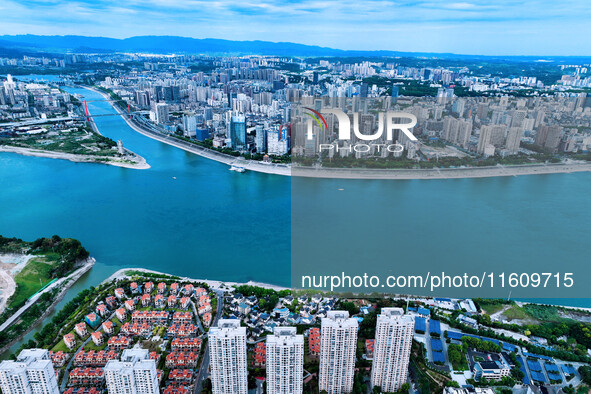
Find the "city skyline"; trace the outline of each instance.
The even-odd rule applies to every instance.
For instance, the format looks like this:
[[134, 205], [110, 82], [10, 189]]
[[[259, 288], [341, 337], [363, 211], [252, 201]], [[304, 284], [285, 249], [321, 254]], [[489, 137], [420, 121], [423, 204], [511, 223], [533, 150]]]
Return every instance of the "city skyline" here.
[[156, 0], [146, 2], [80, 1], [17, 2], [6, 0], [0, 2], [0, 12], [7, 17], [1, 23], [0, 34], [84, 35], [120, 38], [142, 35], [175, 35], [198, 38], [216, 38], [236, 40], [266, 40], [276, 42], [290, 42], [349, 50], [383, 50], [484, 55], [581, 56], [591, 52], [591, 45], [583, 39], [591, 33], [587, 22], [590, 13], [584, 2], [572, 1], [560, 5], [544, 1], [533, 1], [522, 4], [484, 2], [480, 1], [443, 3], [371, 1], [360, 4], [350, 1], [335, 3], [312, 0], [303, 2], [280, 2], [236, 3], [229, 1], [205, 2], [197, 0], [175, 2]]

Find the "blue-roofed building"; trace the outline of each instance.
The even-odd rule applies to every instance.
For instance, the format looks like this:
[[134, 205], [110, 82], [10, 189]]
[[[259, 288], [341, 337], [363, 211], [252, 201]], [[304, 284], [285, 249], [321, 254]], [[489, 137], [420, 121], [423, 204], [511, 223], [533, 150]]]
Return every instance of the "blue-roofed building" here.
[[531, 373], [532, 380], [542, 383], [546, 383], [547, 381], [543, 373], [542, 372], [534, 371], [530, 371]]
[[419, 314], [425, 316], [430, 316], [430, 310], [426, 308], [422, 307], [419, 307], [417, 311], [418, 313]]
[[541, 365], [538, 360], [532, 360], [528, 359], [527, 361], [528, 367], [530, 370], [531, 371], [540, 371], [542, 370]]
[[475, 329], [478, 327], [478, 323], [477, 320], [474, 319], [463, 314], [462, 314], [458, 316], [458, 321], [463, 324]]
[[426, 332], [426, 319], [421, 317], [416, 317], [415, 320], [415, 332], [423, 334]]
[[568, 364], [570, 365], [563, 365], [562, 368], [563, 371], [566, 375], [573, 376], [575, 375], [575, 369], [572, 365]]
[[203, 128], [199, 127], [196, 130], [196, 139], [199, 141], [204, 141], [207, 139], [209, 139], [209, 132], [207, 128]]
[[289, 309], [284, 307], [285, 308], [276, 308], [272, 311], [279, 317], [282, 318], [286, 318], [289, 314], [290, 313]]
[[555, 364], [549, 363], [545, 363], [544, 366], [548, 375], [548, 377], [552, 383], [562, 383], [562, 377], [559, 370], [557, 365]]
[[529, 357], [546, 360], [549, 361], [553, 361], [552, 357], [542, 355], [534, 354], [526, 352], [523, 352], [524, 356]]
[[438, 320], [430, 319], [429, 325], [430, 335], [435, 336], [441, 336], [441, 330], [440, 321]]
[[447, 333], [447, 337], [454, 340], [461, 340], [462, 338], [465, 334], [464, 334], [460, 332], [450, 331], [446, 331]]
[[532, 384], [531, 383], [531, 381], [529, 377], [525, 366], [524, 360], [519, 356], [517, 356], [516, 359], [519, 363], [520, 365], [520, 369], [523, 373], [524, 375], [524, 379], [523, 377], [522, 382], [526, 385]]
[[437, 352], [443, 351], [443, 345], [441, 340], [436, 338], [431, 338], [430, 340], [432, 351], [439, 351]]
[[97, 314], [93, 312], [87, 315], [86, 315], [84, 319], [87, 324], [94, 329], [95, 329], [100, 325], [101, 321]]
[[245, 315], [249, 313], [251, 311], [251, 307], [247, 304], [243, 302], [241, 302], [238, 306], [238, 312]]
[[503, 342], [502, 346], [503, 350], [511, 352], [515, 352], [517, 348], [518, 347], [514, 345], [506, 342]]
[[432, 352], [433, 358], [433, 362], [439, 364], [444, 364], [445, 362], [445, 358], [443, 352]]

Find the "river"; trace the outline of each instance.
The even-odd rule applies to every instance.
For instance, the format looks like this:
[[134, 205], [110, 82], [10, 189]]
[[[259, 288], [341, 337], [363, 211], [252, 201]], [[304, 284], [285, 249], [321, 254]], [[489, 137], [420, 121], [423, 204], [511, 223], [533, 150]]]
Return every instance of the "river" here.
[[[291, 178], [251, 172], [239, 173], [229, 171], [227, 166], [153, 140], [134, 131], [118, 116], [97, 116], [95, 120], [100, 132], [115, 140], [121, 139], [126, 147], [145, 158], [152, 168], [146, 170], [126, 169], [101, 164], [75, 163], [63, 160], [22, 156], [14, 153], [0, 153], [0, 234], [30, 240], [55, 234], [79, 239], [97, 261], [96, 266], [74, 286], [58, 308], [85, 287], [97, 284], [122, 267], [140, 267], [198, 278], [244, 282], [250, 280], [290, 286], [292, 192], [313, 190], [318, 203], [309, 212], [328, 214], [328, 222], [338, 226], [336, 233], [345, 235], [348, 224], [334, 207], [346, 213], [359, 212], [349, 201], [370, 205], [364, 210], [377, 218], [376, 225], [362, 229], [369, 233], [394, 228], [404, 229], [393, 240], [410, 246], [404, 254], [411, 262], [437, 258], [442, 267], [462, 256], [484, 256], [487, 261], [494, 262], [497, 251], [509, 256], [505, 241], [516, 247], [536, 238], [539, 246], [554, 242], [551, 254], [539, 252], [535, 257], [551, 259], [559, 265], [561, 256], [583, 259], [590, 233], [588, 227], [591, 214], [587, 207], [591, 186], [591, 173], [481, 179], [385, 181], [325, 180], [297, 180], [306, 184], [293, 191]], [[115, 110], [97, 93], [79, 88], [66, 88], [69, 92], [83, 94], [93, 115], [116, 114]], [[376, 205], [389, 206], [396, 215], [396, 222], [389, 227], [371, 207]], [[545, 302], [590, 307], [589, 299], [553, 300]], [[317, 238], [325, 236], [319, 229], [312, 229]], [[354, 196], [352, 200], [342, 200], [347, 195]]]
[[[55, 234], [79, 239], [97, 261], [95, 267], [77, 283], [61, 305], [85, 287], [99, 283], [121, 267], [140, 267], [198, 278], [237, 281], [254, 280], [288, 286], [290, 261], [290, 177], [261, 174], [248, 171], [242, 174], [229, 170], [227, 165], [206, 159], [148, 138], [134, 131], [118, 116], [96, 116], [95, 121], [101, 133], [115, 140], [121, 139], [125, 146], [147, 159], [152, 168], [144, 170], [120, 168], [102, 164], [74, 163], [64, 160], [29, 157], [11, 153], [0, 153], [0, 210], [0, 234], [30, 240]], [[89, 111], [95, 115], [117, 113], [107, 101], [88, 102]], [[69, 92], [83, 94], [87, 100], [104, 100], [99, 94], [84, 89], [66, 88]]]

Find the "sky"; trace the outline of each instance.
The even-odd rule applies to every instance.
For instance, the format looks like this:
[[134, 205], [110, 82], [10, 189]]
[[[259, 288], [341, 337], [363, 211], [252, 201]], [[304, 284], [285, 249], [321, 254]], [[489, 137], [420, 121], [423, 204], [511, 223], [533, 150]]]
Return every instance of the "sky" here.
[[591, 56], [591, 4], [589, 0], [571, 1], [540, 0], [510, 1], [472, 1], [338, 0], [271, 1], [267, 0], [89, 0], [67, 1], [41, 0], [0, 0], [0, 34], [82, 35], [121, 38], [142, 35], [174, 35], [198, 38], [218, 38], [236, 40], [284, 41], [342, 49], [361, 50], [383, 50], [490, 55]]

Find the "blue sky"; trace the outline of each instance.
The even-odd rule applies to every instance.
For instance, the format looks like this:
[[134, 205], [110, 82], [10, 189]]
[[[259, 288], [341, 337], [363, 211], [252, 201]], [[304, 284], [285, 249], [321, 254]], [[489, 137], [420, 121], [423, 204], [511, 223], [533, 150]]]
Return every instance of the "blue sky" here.
[[252, 0], [237, 1], [217, 0], [83, 0], [79, 1], [29, 0], [0, 0], [0, 34], [70, 34], [121, 38], [139, 35], [176, 35], [199, 38], [218, 38], [244, 40], [286, 41], [344, 49], [374, 50], [379, 49], [421, 52], [447, 52], [468, 54], [509, 55], [591, 55], [591, 4], [588, 0], [566, 1], [438, 1], [343, 0], [339, 1], [325, 0], [286, 1]]

